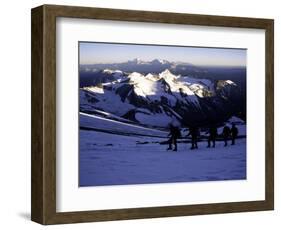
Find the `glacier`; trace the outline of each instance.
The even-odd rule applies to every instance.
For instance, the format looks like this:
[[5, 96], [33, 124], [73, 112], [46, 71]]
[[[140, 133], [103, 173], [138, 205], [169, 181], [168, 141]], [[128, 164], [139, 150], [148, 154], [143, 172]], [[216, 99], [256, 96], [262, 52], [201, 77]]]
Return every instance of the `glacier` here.
[[215, 181], [226, 180], [244, 180], [247, 178], [246, 169], [246, 147], [245, 128], [245, 124], [239, 124], [240, 136], [236, 145], [224, 147], [222, 141], [217, 141], [216, 148], [206, 148], [207, 144], [206, 137], [201, 139], [198, 150], [190, 150], [190, 140], [184, 136], [179, 141], [177, 152], [166, 151], [167, 146], [164, 142], [168, 140], [168, 132], [163, 130], [157, 130], [123, 122], [86, 114], [80, 113], [80, 119], [79, 166], [79, 187], [92, 186], [124, 185], [135, 184], [167, 183]]

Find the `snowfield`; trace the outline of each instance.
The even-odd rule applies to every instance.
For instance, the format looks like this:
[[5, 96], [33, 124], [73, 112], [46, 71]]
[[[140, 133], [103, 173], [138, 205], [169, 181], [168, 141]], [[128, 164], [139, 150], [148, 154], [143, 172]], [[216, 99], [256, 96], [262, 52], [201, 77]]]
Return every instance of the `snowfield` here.
[[167, 145], [162, 143], [167, 140], [167, 132], [159, 130], [112, 120], [94, 115], [80, 113], [80, 137], [79, 176], [79, 186], [95, 186], [136, 184], [159, 183], [184, 182], [227, 180], [239, 180], [246, 179], [246, 138], [239, 138], [236, 145], [224, 147], [222, 141], [217, 142], [216, 148], [206, 148], [207, 144], [206, 140], [199, 142], [199, 149], [195, 150], [190, 150], [190, 144], [188, 139], [179, 140], [178, 148], [178, 152], [167, 151]]
[[[128, 124], [126, 123], [105, 118], [94, 115], [90, 115], [85, 113], [80, 113], [80, 129], [94, 130], [96, 131], [110, 133], [122, 135], [139, 136], [143, 136], [162, 137], [162, 138], [167, 136], [169, 132], [166, 132], [155, 129], [148, 128], [132, 124]], [[84, 137], [80, 137], [80, 139], [82, 138]]]

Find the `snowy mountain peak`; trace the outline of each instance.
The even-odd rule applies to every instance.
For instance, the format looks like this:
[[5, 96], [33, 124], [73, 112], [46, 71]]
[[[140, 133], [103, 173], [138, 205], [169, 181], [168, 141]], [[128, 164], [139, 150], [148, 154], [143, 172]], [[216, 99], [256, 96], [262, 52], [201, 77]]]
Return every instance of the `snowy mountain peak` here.
[[227, 88], [229, 89], [233, 87], [237, 87], [237, 84], [230, 80], [218, 80], [217, 83], [217, 90], [227, 89]]
[[141, 81], [144, 77], [145, 76], [137, 72], [132, 72], [134, 73], [131, 73], [128, 77], [131, 83], [137, 83]]
[[136, 58], [130, 61], [127, 62], [132, 63], [133, 63], [137, 65], [143, 64], [147, 63], [139, 58]]
[[105, 69], [101, 72], [106, 73], [112, 74], [114, 71], [110, 69]]
[[132, 63], [138, 65], [144, 64], [149, 65], [162, 65], [169, 64], [170, 62], [166, 60], [162, 59], [154, 59], [150, 61], [145, 61], [139, 58], [136, 58], [132, 60], [127, 61], [129, 62], [127, 63]]
[[171, 73], [169, 69], [167, 69], [165, 70], [159, 74], [159, 77], [165, 79], [167, 81], [175, 81], [178, 77], [179, 79], [179, 77]]
[[122, 74], [123, 72], [119, 70], [103, 69], [105, 70], [101, 71], [104, 73], [113, 74], [115, 73]]
[[234, 82], [230, 80], [226, 80], [225, 83], [229, 85], [232, 85], [237, 86], [235, 82], [234, 84]]
[[159, 80], [159, 79], [158, 75], [154, 75], [150, 73], [149, 72], [146, 76], [145, 74], [145, 78], [150, 80], [155, 81]]
[[169, 61], [162, 59], [155, 59], [150, 62], [153, 64], [159, 64], [164, 65], [165, 64], [169, 64]]

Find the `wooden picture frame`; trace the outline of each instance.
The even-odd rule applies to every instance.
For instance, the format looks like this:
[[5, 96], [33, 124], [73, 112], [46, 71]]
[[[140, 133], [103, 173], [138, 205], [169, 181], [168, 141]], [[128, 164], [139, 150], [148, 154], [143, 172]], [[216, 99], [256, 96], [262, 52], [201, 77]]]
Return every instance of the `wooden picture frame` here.
[[[274, 97], [274, 77], [273, 73], [274, 65], [274, 20], [266, 19], [231, 17], [187, 14], [122, 10], [82, 7], [46, 5], [32, 9], [32, 125], [32, 156], [31, 160], [32, 166], [32, 191], [31, 220], [43, 224], [56, 224], [99, 221], [122, 220], [129, 219], [150, 218], [207, 214], [268, 210], [274, 210]], [[266, 179], [265, 186], [265, 200], [261, 201], [235, 202], [225, 203], [205, 204], [136, 208], [91, 211], [61, 212], [56, 212], [56, 21], [56, 17], [64, 17], [107, 20], [117, 20], [135, 22], [161, 23], [211, 26], [264, 29], [266, 38], [265, 64], [266, 68], [266, 128], [265, 175]]]

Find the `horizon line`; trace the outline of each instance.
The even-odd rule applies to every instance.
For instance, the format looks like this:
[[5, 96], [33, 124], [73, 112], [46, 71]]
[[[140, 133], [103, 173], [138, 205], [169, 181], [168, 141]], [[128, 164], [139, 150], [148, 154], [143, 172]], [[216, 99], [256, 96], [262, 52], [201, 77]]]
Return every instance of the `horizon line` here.
[[117, 62], [99, 62], [83, 63], [79, 63], [79, 66], [88, 65], [104, 65], [117, 64], [121, 64], [128, 63], [130, 60], [131, 62], [137, 59], [141, 60], [141, 61], [149, 63], [155, 60], [161, 60], [166, 61], [170, 63], [191, 65], [195, 67], [245, 67], [246, 69], [247, 65], [221, 65], [213, 64], [215, 65], [209, 64], [211, 65], [205, 64], [201, 64], [201, 65], [190, 63], [192, 62], [176, 61], [169, 61], [165, 59], [161, 59], [155, 58], [150, 60], [146, 60], [137, 58], [132, 58], [134, 59], [128, 59], [127, 61]]

